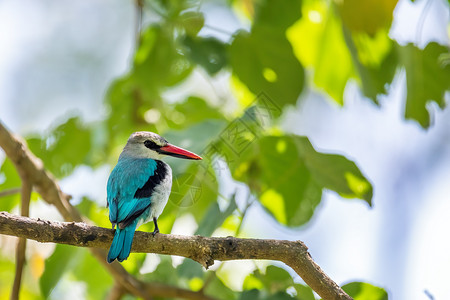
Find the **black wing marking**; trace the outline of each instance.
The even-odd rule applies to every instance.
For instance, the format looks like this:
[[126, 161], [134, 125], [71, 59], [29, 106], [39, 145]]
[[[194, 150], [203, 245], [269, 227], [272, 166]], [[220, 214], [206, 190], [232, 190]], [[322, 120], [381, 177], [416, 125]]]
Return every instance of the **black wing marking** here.
[[[153, 175], [149, 177], [149, 178], [142, 188], [139, 188], [135, 193], [134, 198], [140, 199], [143, 198], [150, 198], [154, 190], [160, 183], [165, 177], [167, 173], [166, 165], [161, 161], [157, 160], [157, 166]], [[123, 229], [131, 223], [143, 213], [151, 206], [151, 201], [147, 206], [135, 212], [131, 215], [127, 217], [119, 223], [119, 228]]]
[[160, 183], [165, 177], [167, 173], [167, 170], [165, 164], [161, 161], [157, 160], [157, 166], [153, 175], [149, 177], [148, 181], [145, 183], [143, 187], [138, 189], [135, 193], [134, 198], [140, 199], [141, 198], [150, 198], [154, 190]]

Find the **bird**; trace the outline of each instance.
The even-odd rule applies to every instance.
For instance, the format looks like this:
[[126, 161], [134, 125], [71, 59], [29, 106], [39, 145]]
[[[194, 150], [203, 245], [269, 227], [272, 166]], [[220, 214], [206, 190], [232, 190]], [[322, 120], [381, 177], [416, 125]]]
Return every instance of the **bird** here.
[[107, 206], [109, 210], [109, 218], [112, 225], [112, 229], [116, 228], [113, 240], [107, 256], [107, 262], [112, 263], [116, 258], [120, 263], [129, 257], [135, 231], [140, 225], [153, 220], [154, 224], [153, 237], [159, 232], [157, 221], [167, 203], [171, 191], [172, 181], [172, 171], [169, 165], [161, 160], [166, 156], [170, 156], [184, 159], [201, 160], [201, 156], [171, 144], [167, 140], [155, 133], [146, 131], [132, 133], [119, 157], [118, 162], [111, 172], [107, 184]]

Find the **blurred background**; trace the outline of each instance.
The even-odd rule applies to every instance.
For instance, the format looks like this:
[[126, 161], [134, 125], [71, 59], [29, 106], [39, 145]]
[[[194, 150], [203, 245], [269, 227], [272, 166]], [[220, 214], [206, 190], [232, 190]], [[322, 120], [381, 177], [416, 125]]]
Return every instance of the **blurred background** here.
[[[316, 263], [340, 285], [361, 281], [359, 299], [384, 299], [383, 288], [391, 299], [450, 299], [448, 276], [450, 261], [450, 112], [445, 107], [450, 97], [449, 2], [442, 0], [395, 0], [213, 1], [143, 1], [141, 9], [134, 1], [104, 0], [56, 1], [0, 0], [0, 119], [11, 131], [24, 137], [30, 148], [59, 181], [88, 222], [109, 228], [105, 183], [130, 133], [141, 130], [156, 131], [173, 143], [206, 156], [202, 166], [169, 159], [175, 175], [171, 199], [158, 223], [163, 233], [303, 240]], [[197, 264], [179, 257], [133, 254], [123, 264], [130, 273], [146, 281], [159, 281], [195, 290], [205, 287], [205, 292], [223, 299], [314, 299], [313, 294], [293, 271], [281, 263], [245, 261], [218, 262], [207, 272]], [[26, 254], [27, 260], [21, 294], [23, 299], [103, 299], [109, 293], [114, 280], [86, 250], [29, 241]], [[0, 299], [8, 298], [14, 275], [15, 238], [0, 235]], [[12, 164], [0, 153], [0, 192], [20, 187], [20, 180]], [[62, 220], [56, 209], [43, 202], [34, 192], [29, 216], [52, 220]], [[0, 198], [0, 210], [19, 213], [20, 194]], [[140, 230], [153, 231], [153, 224], [146, 224]], [[98, 265], [98, 273], [88, 272]]]

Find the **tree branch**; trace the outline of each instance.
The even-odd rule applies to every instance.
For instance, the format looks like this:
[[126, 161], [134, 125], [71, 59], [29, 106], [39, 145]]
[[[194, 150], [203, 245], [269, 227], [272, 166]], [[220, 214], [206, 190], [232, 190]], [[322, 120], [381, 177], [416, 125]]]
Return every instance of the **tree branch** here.
[[27, 176], [33, 186], [35, 186], [36, 190], [43, 198], [47, 202], [54, 205], [65, 219], [68, 220], [83, 221], [77, 210], [69, 203], [70, 196], [62, 192], [56, 182], [56, 179], [48, 172], [44, 168], [42, 161], [31, 153], [22, 139], [11, 134], [0, 121], [0, 147], [2, 147], [8, 157], [14, 164], [19, 172], [21, 172]]
[[[225, 261], [230, 260], [252, 259], [277, 260], [285, 263], [297, 272], [309, 286], [313, 288], [323, 299], [352, 299], [343, 290], [328, 277], [312, 259], [303, 242], [297, 241], [254, 239], [243, 239], [231, 237], [219, 238], [215, 237], [211, 238], [199, 236], [187, 236], [158, 234], [154, 236], [150, 233], [137, 231], [133, 243], [132, 252], [165, 254], [181, 256], [195, 260], [207, 268], [213, 264], [215, 260]], [[80, 247], [109, 248], [114, 235], [114, 230], [88, 225], [84, 223], [66, 222], [56, 222], [40, 220], [17, 216], [4, 212], [0, 212], [0, 234], [12, 235], [35, 240], [41, 242], [49, 242], [66, 244]]]
[[[16, 263], [15, 276], [12, 290], [10, 298], [11, 300], [15, 300], [19, 299], [20, 288], [22, 279], [23, 269], [25, 263], [26, 241], [28, 241], [24, 238], [19, 238], [16, 250]], [[21, 196], [21, 215], [27, 217], [29, 216], [29, 210], [31, 194], [32, 190], [32, 186], [27, 176], [23, 172], [19, 172], [22, 181]]]
[[11, 188], [13, 189], [4, 190], [0, 192], [0, 198], [19, 193], [21, 192], [21, 188]]

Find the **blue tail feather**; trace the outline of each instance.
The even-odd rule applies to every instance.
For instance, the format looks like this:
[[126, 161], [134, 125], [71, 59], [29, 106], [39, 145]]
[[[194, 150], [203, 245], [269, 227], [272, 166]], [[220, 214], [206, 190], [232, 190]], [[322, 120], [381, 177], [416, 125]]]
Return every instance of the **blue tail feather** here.
[[124, 261], [129, 256], [135, 231], [136, 230], [137, 220], [136, 220], [123, 229], [117, 227], [107, 258], [108, 263], [113, 262], [116, 258], [120, 262]]

